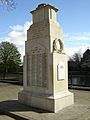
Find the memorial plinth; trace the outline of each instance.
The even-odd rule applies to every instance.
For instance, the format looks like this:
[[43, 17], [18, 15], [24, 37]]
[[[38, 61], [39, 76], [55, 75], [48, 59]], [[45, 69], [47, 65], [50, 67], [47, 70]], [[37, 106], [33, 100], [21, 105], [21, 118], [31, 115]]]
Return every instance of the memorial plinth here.
[[19, 101], [24, 104], [50, 111], [55, 112], [56, 112], [67, 106], [72, 105], [74, 102], [73, 93], [69, 92], [68, 89], [68, 72], [67, 57], [64, 51], [64, 45], [63, 36], [63, 32], [56, 19], [56, 13], [58, 10], [58, 9], [48, 4], [40, 4], [35, 10], [31, 12], [32, 14], [33, 20], [33, 24], [32, 24], [27, 32], [27, 40], [25, 43], [25, 52], [23, 70], [23, 79], [24, 87], [22, 91], [18, 94]]

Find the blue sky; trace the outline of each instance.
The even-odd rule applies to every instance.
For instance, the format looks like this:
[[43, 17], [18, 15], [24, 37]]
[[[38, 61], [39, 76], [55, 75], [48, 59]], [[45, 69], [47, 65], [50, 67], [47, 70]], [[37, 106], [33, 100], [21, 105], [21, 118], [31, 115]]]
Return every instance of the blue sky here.
[[79, 51], [84, 52], [87, 48], [88, 46], [90, 49], [90, 0], [15, 0], [15, 1], [17, 4], [16, 9], [12, 11], [8, 11], [0, 5], [0, 42], [3, 41], [9, 41], [15, 43], [19, 50], [22, 55], [24, 55], [24, 43], [26, 39], [26, 31], [31, 23], [32, 19], [32, 17], [30, 13], [30, 11], [34, 10], [40, 3], [49, 3], [58, 8], [59, 10], [57, 14], [57, 19], [63, 29], [64, 33], [64, 40], [66, 53], [69, 55], [71, 55], [75, 52]]

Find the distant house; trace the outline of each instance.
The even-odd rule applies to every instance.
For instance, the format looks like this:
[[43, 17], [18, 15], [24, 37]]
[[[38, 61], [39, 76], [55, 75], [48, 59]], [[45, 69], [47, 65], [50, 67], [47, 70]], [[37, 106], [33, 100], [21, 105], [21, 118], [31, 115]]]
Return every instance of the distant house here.
[[68, 65], [69, 71], [69, 76], [68, 83], [70, 87], [72, 86], [76, 86], [74, 85], [79, 86], [83, 86], [90, 87], [90, 51], [88, 48], [83, 54], [83, 58], [82, 56], [80, 66], [79, 68], [78, 64], [75, 64], [77, 63], [73, 61], [69, 61], [68, 63], [69, 67]]
[[82, 67], [89, 67], [90, 69], [90, 50], [88, 49], [84, 52], [82, 60]]

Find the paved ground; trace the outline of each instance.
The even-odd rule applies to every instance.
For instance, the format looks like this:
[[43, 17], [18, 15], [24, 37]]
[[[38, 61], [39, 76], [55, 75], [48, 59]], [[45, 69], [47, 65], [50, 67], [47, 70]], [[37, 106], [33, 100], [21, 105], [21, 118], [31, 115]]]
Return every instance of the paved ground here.
[[18, 98], [18, 93], [22, 88], [21, 86], [8, 84], [6, 83], [0, 83], [0, 120], [90, 120], [90, 91], [78, 90], [69, 90], [74, 93], [75, 97], [75, 104], [60, 111], [56, 113], [52, 113], [45, 111], [29, 107], [18, 103], [17, 96]]

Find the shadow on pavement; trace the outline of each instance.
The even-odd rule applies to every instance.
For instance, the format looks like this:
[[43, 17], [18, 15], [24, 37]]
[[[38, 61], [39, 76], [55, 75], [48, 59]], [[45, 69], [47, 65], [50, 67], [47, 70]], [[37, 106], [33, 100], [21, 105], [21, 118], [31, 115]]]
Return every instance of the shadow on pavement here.
[[24, 112], [31, 111], [39, 113], [46, 113], [48, 112], [40, 109], [34, 108], [30, 106], [24, 105], [19, 103], [18, 100], [6, 100], [8, 101], [4, 101], [0, 102], [0, 115], [5, 115], [15, 119], [16, 120], [34, 120], [34, 119], [29, 117], [29, 119], [25, 117], [27, 116], [23, 117], [16, 114], [18, 112]]
[[24, 105], [18, 102], [18, 100], [6, 100], [8, 101], [4, 101], [0, 102], [0, 110], [3, 109], [1, 110], [5, 110], [9, 112], [22, 112], [31, 111], [39, 113], [51, 113], [49, 111], [41, 110], [43, 109], [34, 108], [30, 106]]
[[34, 119], [29, 119], [22, 117], [18, 115], [16, 115], [7, 111], [3, 110], [0, 109], [0, 115], [2, 115], [9, 116], [9, 117], [14, 119], [15, 120], [32, 120]]

